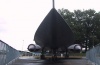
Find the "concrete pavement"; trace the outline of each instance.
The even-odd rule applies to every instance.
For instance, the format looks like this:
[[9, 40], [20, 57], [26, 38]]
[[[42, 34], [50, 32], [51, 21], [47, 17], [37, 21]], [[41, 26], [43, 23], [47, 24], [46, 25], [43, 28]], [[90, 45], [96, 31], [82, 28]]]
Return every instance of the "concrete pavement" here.
[[87, 61], [86, 58], [84, 58], [78, 59], [80, 58], [74, 59], [75, 58], [71, 59], [73, 58], [68, 59], [64, 59], [60, 60], [54, 62], [50, 60], [44, 60], [36, 59], [33, 57], [20, 57], [20, 58], [11, 64], [9, 65], [93, 65]]

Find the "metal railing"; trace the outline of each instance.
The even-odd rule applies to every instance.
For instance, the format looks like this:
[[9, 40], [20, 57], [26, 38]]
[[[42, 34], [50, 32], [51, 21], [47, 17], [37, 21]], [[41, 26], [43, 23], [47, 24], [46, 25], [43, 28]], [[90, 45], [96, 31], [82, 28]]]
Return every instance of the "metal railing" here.
[[86, 58], [92, 62], [96, 65], [100, 65], [100, 44], [97, 45], [93, 48], [92, 48], [86, 52]]
[[18, 51], [10, 46], [4, 42], [0, 40], [0, 65], [6, 65], [12, 61], [13, 60], [20, 56], [20, 55], [19, 51]]

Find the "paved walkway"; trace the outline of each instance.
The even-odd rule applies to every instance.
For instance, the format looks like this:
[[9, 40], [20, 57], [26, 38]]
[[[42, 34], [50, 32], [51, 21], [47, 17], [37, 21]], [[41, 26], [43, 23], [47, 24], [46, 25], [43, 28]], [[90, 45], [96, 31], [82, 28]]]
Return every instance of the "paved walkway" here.
[[92, 65], [92, 64], [88, 62], [85, 58], [79, 59], [67, 59], [61, 60], [54, 62], [53, 62], [50, 60], [44, 60], [36, 59], [33, 57], [20, 57], [20, 58], [11, 64], [9, 65]]

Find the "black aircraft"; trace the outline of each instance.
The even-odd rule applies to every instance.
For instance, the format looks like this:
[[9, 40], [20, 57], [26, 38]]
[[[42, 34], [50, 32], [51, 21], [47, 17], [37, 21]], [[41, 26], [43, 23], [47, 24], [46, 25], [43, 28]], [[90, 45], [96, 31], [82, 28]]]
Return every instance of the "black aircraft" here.
[[43, 54], [49, 50], [50, 53], [52, 53], [52, 58], [56, 58], [57, 57], [57, 53], [61, 52], [60, 53], [64, 52], [67, 54], [65, 55], [67, 58], [68, 54], [68, 50], [67, 50], [69, 46], [73, 44], [74, 40], [74, 36], [72, 31], [71, 29], [65, 21], [61, 16], [56, 10], [54, 7], [54, 4], [53, 7], [44, 19], [38, 28], [36, 32], [34, 37], [34, 41], [37, 42], [35, 43], [41, 47], [37, 47], [37, 49], [35, 44], [34, 47], [35, 48], [30, 48], [30, 46], [28, 46], [28, 50], [33, 52], [33, 51], [37, 52], [35, 51], [41, 49], [41, 55], [42, 53], [41, 58], [43, 58], [46, 56]]

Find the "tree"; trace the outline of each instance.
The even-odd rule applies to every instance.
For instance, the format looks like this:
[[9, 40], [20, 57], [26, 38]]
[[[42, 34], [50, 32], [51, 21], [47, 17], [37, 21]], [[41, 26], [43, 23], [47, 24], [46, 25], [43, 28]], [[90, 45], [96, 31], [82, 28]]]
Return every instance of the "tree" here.
[[58, 11], [68, 24], [71, 28], [74, 33], [76, 42], [77, 42], [82, 45], [85, 45], [87, 49], [87, 45], [89, 48], [99, 43], [100, 41], [100, 25], [99, 27], [100, 23], [100, 12], [97, 13], [96, 11], [91, 9], [87, 10], [82, 10], [84, 11], [78, 10], [74, 10], [74, 12], [71, 12], [67, 9], [59, 9]]

